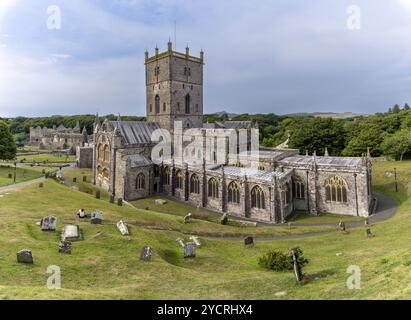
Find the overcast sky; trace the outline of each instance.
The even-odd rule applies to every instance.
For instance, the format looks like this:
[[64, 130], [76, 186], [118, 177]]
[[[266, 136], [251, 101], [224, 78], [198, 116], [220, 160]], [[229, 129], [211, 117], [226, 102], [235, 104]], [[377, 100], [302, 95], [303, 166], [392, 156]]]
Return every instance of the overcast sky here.
[[[164, 51], [169, 37], [174, 38], [174, 21], [177, 21], [177, 49], [182, 52], [188, 43], [192, 54], [198, 55], [202, 47], [206, 54], [204, 100], [206, 114], [223, 110], [238, 113], [284, 113], [322, 111], [368, 113], [384, 111], [394, 104], [411, 103], [411, 0], [298, 0], [257, 1], [229, 0], [151, 0], [0, 0], [0, 116], [34, 116], [59, 114], [112, 113], [145, 115], [144, 52], [147, 47], [152, 55], [156, 44]], [[47, 22], [50, 16], [46, 9], [51, 5], [57, 5], [61, 10], [61, 30], [48, 29]], [[351, 4], [360, 7], [361, 29], [348, 28], [346, 23], [355, 21], [347, 10]]]

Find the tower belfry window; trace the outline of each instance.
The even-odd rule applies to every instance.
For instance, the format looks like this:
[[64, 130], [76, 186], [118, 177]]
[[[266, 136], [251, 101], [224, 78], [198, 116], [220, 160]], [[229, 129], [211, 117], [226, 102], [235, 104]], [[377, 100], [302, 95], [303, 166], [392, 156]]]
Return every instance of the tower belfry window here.
[[190, 112], [191, 98], [189, 94], [187, 94], [185, 98], [185, 112], [186, 114], [190, 114]]

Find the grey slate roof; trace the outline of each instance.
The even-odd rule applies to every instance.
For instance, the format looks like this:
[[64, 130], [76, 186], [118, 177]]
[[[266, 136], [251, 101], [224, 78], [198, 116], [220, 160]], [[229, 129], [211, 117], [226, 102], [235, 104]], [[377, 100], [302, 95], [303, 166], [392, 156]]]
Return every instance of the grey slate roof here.
[[[254, 180], [258, 180], [267, 182], [271, 182], [274, 176], [279, 179], [281, 179], [286, 176], [290, 173], [291, 169], [282, 171], [268, 171], [258, 170], [254, 168], [245, 168], [234, 166], [225, 166], [224, 169], [225, 174], [237, 177], [242, 177], [245, 175], [250, 179]], [[221, 172], [221, 169], [212, 170], [212, 171]]]
[[151, 135], [154, 130], [160, 129], [159, 124], [151, 122], [123, 121], [110, 121], [109, 124], [114, 129], [118, 126], [120, 133], [124, 140], [124, 143], [127, 145], [141, 144], [152, 143], [151, 139]]
[[[317, 165], [322, 166], [322, 165], [327, 166], [335, 166], [356, 167], [362, 165], [362, 159], [359, 157], [329, 157], [317, 156], [316, 161]], [[294, 156], [285, 158], [281, 161], [284, 165], [288, 164], [303, 165], [311, 165], [314, 161], [312, 156]]]
[[130, 159], [131, 165], [132, 168], [149, 165], [153, 164], [152, 163], [150, 160], [143, 156], [139, 154], [133, 154], [135, 155], [130, 155], [128, 158]]

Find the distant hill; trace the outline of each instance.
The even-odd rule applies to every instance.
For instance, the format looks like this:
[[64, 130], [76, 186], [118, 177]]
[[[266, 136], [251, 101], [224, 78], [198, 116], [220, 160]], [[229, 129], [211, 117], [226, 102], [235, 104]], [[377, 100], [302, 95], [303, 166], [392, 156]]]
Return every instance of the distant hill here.
[[225, 111], [220, 111], [222, 112], [218, 112], [211, 114], [215, 116], [221, 116], [226, 115], [229, 117], [227, 118], [232, 118], [238, 116], [238, 114], [233, 113], [229, 113]]
[[286, 116], [292, 116], [290, 117], [297, 116], [308, 116], [321, 117], [325, 118], [326, 116], [327, 118], [329, 117], [337, 119], [344, 119], [351, 118], [359, 116], [363, 116], [367, 114], [358, 114], [350, 112], [339, 113], [329, 112], [314, 112], [312, 113], [296, 113], [286, 114]]

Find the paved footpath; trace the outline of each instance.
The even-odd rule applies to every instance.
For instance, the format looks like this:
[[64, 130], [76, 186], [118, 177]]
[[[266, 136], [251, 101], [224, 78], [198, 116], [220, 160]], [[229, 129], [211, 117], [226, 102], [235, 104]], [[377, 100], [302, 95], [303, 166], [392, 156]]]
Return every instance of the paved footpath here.
[[45, 180], [44, 176], [40, 178], [23, 182], [14, 184], [1, 187], [0, 188], [0, 192], [8, 191], [9, 190], [23, 187], [46, 181]]

